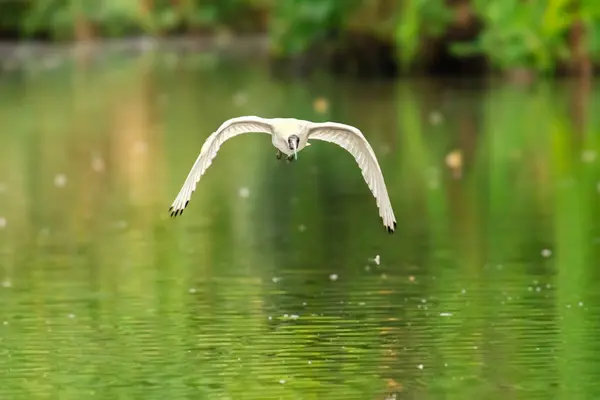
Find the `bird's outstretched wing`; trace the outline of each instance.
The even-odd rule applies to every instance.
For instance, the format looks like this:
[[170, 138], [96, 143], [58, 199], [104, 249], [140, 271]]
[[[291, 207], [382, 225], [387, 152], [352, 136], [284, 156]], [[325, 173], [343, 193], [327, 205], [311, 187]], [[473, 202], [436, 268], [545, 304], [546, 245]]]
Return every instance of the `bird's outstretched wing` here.
[[308, 138], [330, 142], [338, 145], [352, 154], [360, 168], [363, 176], [372, 193], [376, 200], [380, 216], [389, 233], [393, 233], [396, 227], [396, 221], [390, 201], [382, 172], [374, 152], [372, 148], [360, 130], [354, 127], [340, 123], [330, 122], [323, 123], [313, 123], [309, 129]]
[[268, 119], [261, 118], [256, 116], [244, 116], [227, 120], [214, 132], [208, 137], [202, 147], [199, 155], [187, 177], [180, 191], [169, 210], [172, 216], [181, 215], [184, 209], [186, 208], [199, 180], [211, 164], [220, 147], [225, 141], [241, 134], [253, 132], [273, 133], [273, 129]]

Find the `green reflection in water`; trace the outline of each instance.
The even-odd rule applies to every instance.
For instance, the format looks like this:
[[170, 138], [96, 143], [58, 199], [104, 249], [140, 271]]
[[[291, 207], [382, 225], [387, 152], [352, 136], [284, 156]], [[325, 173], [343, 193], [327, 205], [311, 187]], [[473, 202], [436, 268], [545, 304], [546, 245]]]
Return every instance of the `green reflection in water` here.
[[[415, 398], [595, 398], [598, 394], [600, 297], [597, 293], [599, 249], [600, 116], [593, 112], [599, 90], [570, 83], [538, 86], [533, 90], [493, 83], [488, 88], [450, 85], [434, 82], [354, 83], [341, 80], [285, 81], [269, 76], [261, 66], [200, 58], [166, 62], [154, 54], [135, 60], [113, 60], [89, 69], [76, 64], [34, 75], [4, 75], [0, 95], [0, 350], [0, 398], [279, 398], [384, 398], [393, 394]], [[395, 235], [386, 234], [377, 215], [376, 205], [351, 157], [335, 146], [320, 142], [302, 152], [296, 164], [277, 163], [268, 136], [254, 133], [226, 143], [201, 183], [182, 219], [170, 220], [167, 211], [205, 139], [224, 119], [247, 114], [343, 121], [363, 128], [380, 159], [399, 223]], [[312, 106], [317, 97], [329, 99], [329, 108], [321, 115]], [[370, 260], [379, 254], [381, 265]]]

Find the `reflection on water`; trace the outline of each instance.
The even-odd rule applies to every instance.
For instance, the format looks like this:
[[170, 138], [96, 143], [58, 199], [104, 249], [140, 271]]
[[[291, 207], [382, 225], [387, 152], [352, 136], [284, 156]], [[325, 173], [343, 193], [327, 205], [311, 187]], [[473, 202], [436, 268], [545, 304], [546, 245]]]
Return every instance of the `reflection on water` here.
[[[493, 83], [487, 89], [428, 82], [356, 83], [318, 79], [309, 83], [273, 79], [259, 66], [187, 60], [176, 64], [148, 56], [135, 60], [119, 60], [88, 68], [69, 66], [32, 75], [3, 75], [0, 96], [0, 398], [253, 398], [257, 399], [336, 398], [342, 399], [427, 398], [594, 398], [600, 395], [600, 298], [598, 294], [600, 247], [600, 114], [593, 112], [600, 90], [571, 83], [521, 88]], [[295, 164], [278, 163], [269, 139], [261, 134], [242, 136], [226, 144], [205, 176], [182, 219], [170, 219], [167, 211], [207, 136], [226, 118], [249, 114], [343, 121], [362, 128], [379, 157], [399, 223], [395, 235], [388, 235], [381, 225], [374, 201], [350, 155], [324, 142], [304, 150]]]

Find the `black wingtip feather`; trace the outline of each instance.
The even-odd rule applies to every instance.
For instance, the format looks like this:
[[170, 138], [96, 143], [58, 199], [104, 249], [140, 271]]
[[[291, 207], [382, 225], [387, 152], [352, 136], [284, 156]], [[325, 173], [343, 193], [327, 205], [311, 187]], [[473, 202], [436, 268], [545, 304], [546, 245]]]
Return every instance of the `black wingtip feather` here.
[[182, 214], [184, 210], [188, 205], [189, 204], [189, 200], [188, 200], [183, 207], [184, 208], [174, 210], [172, 205], [169, 209], [170, 214], [173, 218], [178, 216], [182, 215]]
[[386, 228], [389, 234], [393, 234], [395, 231], [397, 224], [395, 221], [393, 224], [393, 227], [389, 226], [386, 226]]
[[389, 234], [395, 233], [394, 232], [396, 228], [396, 221], [394, 221], [393, 226], [394, 227], [388, 226], [386, 225], [383, 218], [382, 216], [381, 219], [383, 223], [385, 228]]

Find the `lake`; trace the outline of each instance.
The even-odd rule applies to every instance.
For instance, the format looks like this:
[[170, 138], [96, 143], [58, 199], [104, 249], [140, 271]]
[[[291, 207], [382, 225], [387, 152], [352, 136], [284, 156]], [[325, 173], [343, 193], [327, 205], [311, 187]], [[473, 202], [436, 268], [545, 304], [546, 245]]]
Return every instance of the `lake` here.
[[[263, 61], [201, 54], [184, 56], [151, 52], [135, 57], [116, 56], [97, 59], [46, 60], [0, 73], [0, 399], [469, 399], [594, 399], [600, 392], [600, 85], [576, 82], [538, 83], [525, 87], [493, 80], [468, 81], [414, 80], [356, 82], [323, 74], [300, 80], [271, 73]], [[350, 123], [362, 129], [378, 156], [398, 222], [396, 233], [389, 235], [381, 223], [374, 200], [351, 156], [332, 144], [314, 142], [293, 164], [277, 161], [268, 135], [248, 134], [226, 143], [201, 181], [183, 216], [172, 219], [167, 212], [206, 139], [225, 119], [241, 115], [280, 116]]]

